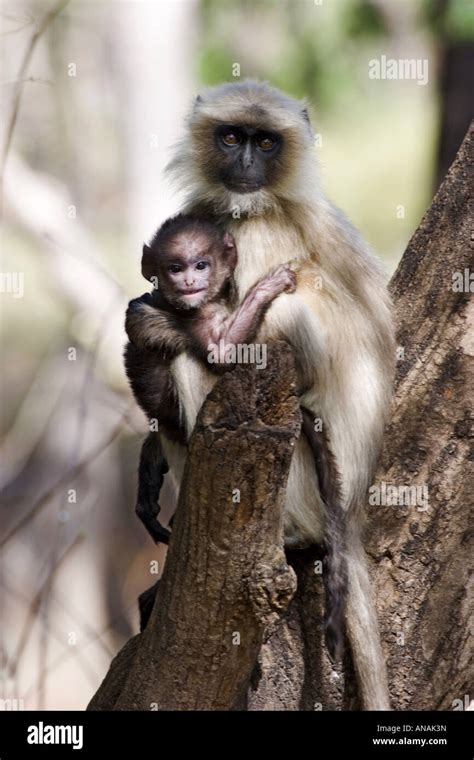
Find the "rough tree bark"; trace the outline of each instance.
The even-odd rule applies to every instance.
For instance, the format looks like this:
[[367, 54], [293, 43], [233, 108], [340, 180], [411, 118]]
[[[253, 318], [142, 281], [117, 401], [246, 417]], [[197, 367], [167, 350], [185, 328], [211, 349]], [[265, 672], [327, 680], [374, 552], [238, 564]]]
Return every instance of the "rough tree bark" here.
[[149, 623], [143, 633], [133, 638], [113, 661], [110, 672], [91, 703], [90, 709], [231, 709], [245, 706], [247, 688], [253, 673], [264, 634], [269, 635], [294, 594], [297, 584], [294, 572], [287, 564], [283, 548], [282, 505], [294, 443], [300, 432], [301, 419], [295, 389], [296, 380], [292, 354], [286, 344], [276, 345], [272, 363], [263, 374], [254, 366], [240, 367], [222, 378], [206, 400], [193, 433], [165, 568]]
[[474, 121], [453, 165], [413, 238], [390, 285], [396, 308], [398, 342], [403, 352], [398, 363], [392, 418], [387, 431], [378, 480], [393, 484], [426, 486], [429, 507], [372, 507], [369, 551], [378, 563], [376, 582], [379, 613], [388, 659], [393, 705], [399, 709], [453, 709], [453, 702], [473, 695], [474, 675], [472, 655], [472, 583], [474, 478], [473, 473], [474, 304], [474, 267], [473, 166]]
[[[242, 367], [219, 381], [202, 410], [193, 438], [171, 546], [152, 618], [144, 634], [133, 638], [114, 660], [108, 675], [91, 703], [90, 709], [150, 709], [150, 704], [180, 709], [339, 709], [359, 707], [349, 652], [342, 668], [333, 668], [324, 650], [322, 630], [323, 597], [321, 579], [314, 571], [317, 549], [291, 553], [287, 559], [297, 573], [298, 589], [291, 603], [295, 578], [282, 553], [281, 504], [294, 440], [300, 428], [288, 351], [280, 346], [272, 352], [272, 371], [266, 374]], [[391, 284], [400, 350], [391, 422], [387, 428], [381, 462], [368, 505], [367, 544], [394, 709], [453, 709], [453, 702], [473, 693], [473, 666], [468, 649], [470, 618], [469, 575], [472, 553], [472, 416], [471, 403], [474, 357], [473, 308], [468, 276], [473, 267], [472, 198], [472, 149], [474, 130], [472, 126], [448, 175], [409, 244]], [[409, 506], [370, 504], [380, 492], [390, 485], [399, 487], [419, 487], [418, 500]], [[232, 488], [241, 488], [241, 504], [232, 504]], [[240, 633], [240, 645], [232, 646], [231, 634]]]

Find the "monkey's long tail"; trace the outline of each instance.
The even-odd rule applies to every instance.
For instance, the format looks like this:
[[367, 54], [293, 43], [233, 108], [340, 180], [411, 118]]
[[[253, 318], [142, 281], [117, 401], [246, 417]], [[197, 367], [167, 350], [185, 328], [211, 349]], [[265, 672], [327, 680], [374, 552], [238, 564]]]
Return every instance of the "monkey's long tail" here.
[[325, 617], [324, 621], [326, 646], [332, 659], [338, 661], [342, 659], [344, 648], [345, 617], [348, 583], [343, 515], [337, 515], [340, 505], [339, 501], [326, 503], [326, 522], [324, 543], [326, 552], [323, 562], [323, 580], [325, 591]]
[[305, 408], [301, 407], [303, 419], [303, 432], [311, 442], [320, 494], [325, 510], [325, 536], [324, 540], [325, 556], [323, 562], [323, 580], [325, 591], [325, 618], [324, 622], [326, 645], [332, 660], [341, 660], [344, 649], [344, 624], [347, 590], [346, 540], [345, 532], [346, 518], [342, 505], [340, 478], [336, 462], [325, 432], [314, 430], [314, 415]]
[[350, 550], [347, 556], [348, 590], [346, 613], [347, 630], [364, 710], [391, 710], [390, 705], [385, 662], [382, 651], [378, 624], [368, 571], [366, 556], [358, 533], [349, 537]]

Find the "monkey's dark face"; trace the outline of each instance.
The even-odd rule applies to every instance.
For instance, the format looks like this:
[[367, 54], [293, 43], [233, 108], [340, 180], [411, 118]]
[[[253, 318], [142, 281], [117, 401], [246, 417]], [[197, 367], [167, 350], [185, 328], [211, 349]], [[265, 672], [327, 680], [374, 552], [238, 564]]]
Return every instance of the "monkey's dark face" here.
[[188, 121], [188, 132], [178, 144], [168, 169], [193, 202], [209, 210], [211, 214], [231, 214], [234, 220], [237, 208], [241, 217], [260, 216], [280, 209], [286, 200], [305, 199], [314, 138], [304, 103], [289, 97], [264, 83], [244, 81], [223, 84], [198, 95]]
[[218, 127], [214, 133], [215, 144], [219, 152], [218, 170], [218, 178], [229, 190], [239, 193], [252, 193], [272, 183], [278, 168], [277, 158], [281, 151], [283, 142], [282, 138], [278, 133], [257, 128], [242, 124], [225, 124]]
[[217, 296], [231, 276], [236, 264], [236, 253], [233, 237], [227, 232], [222, 239], [213, 238], [202, 232], [182, 232], [168, 241], [165, 250], [156, 251], [144, 245], [142, 268], [143, 275], [152, 281], [157, 276], [159, 289], [164, 299], [176, 308], [182, 310], [197, 309]]

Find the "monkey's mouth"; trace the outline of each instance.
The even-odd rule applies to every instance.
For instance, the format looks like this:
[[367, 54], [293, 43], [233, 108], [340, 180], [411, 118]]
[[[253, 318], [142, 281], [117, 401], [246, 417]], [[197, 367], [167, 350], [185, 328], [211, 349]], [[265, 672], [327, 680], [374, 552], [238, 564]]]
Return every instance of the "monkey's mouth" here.
[[180, 291], [180, 295], [183, 297], [189, 297], [202, 293], [206, 292], [207, 288], [203, 288], [192, 290], [184, 290]]
[[256, 182], [246, 182], [242, 182], [234, 183], [225, 183], [227, 188], [232, 191], [238, 193], [243, 194], [255, 192], [263, 188], [263, 184]]

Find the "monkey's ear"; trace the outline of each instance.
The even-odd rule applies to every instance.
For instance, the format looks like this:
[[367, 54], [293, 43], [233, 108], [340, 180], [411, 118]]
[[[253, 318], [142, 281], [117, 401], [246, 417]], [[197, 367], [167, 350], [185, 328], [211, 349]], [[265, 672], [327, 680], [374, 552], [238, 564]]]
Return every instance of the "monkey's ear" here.
[[235, 248], [235, 242], [234, 238], [232, 234], [226, 231], [224, 234], [223, 240], [226, 250], [230, 250], [231, 248]]
[[308, 110], [306, 107], [302, 109], [301, 114], [304, 120], [307, 121], [310, 126], [311, 126], [311, 122]]
[[142, 251], [142, 261], [141, 263], [142, 275], [146, 280], [152, 281], [152, 278], [157, 276], [156, 258], [151, 248], [144, 243]]
[[235, 240], [231, 233], [225, 232], [223, 239], [224, 247], [224, 251], [226, 258], [228, 264], [232, 271], [234, 270], [237, 264], [237, 251], [236, 247]]

